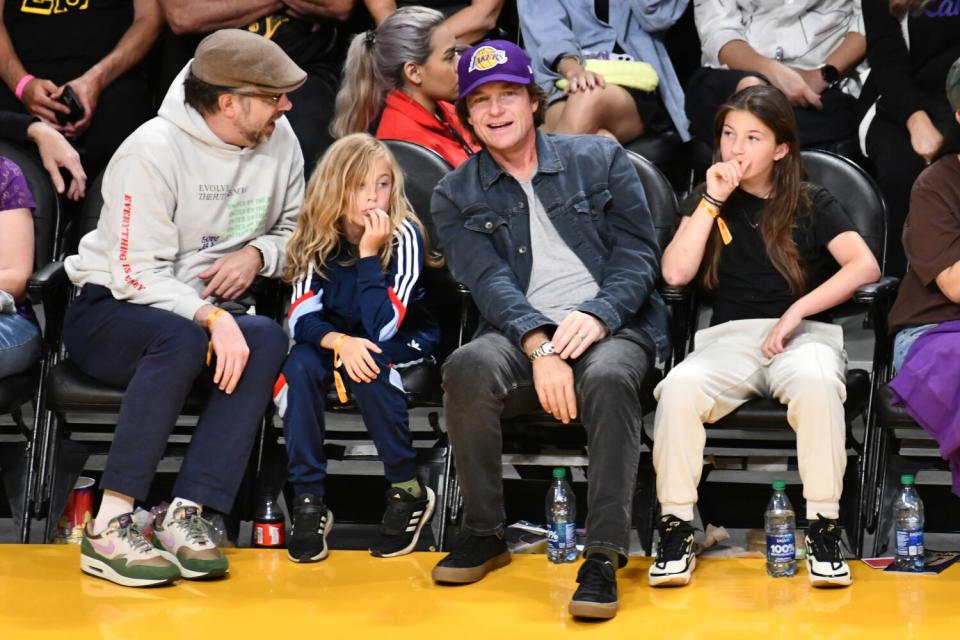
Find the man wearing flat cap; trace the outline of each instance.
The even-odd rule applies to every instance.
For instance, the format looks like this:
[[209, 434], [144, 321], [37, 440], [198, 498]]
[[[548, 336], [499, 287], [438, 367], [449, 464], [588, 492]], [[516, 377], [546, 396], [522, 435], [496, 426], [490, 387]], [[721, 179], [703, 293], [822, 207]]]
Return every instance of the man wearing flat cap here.
[[[184, 579], [226, 574], [228, 561], [207, 536], [201, 516], [204, 506], [229, 513], [289, 342], [281, 327], [265, 316], [248, 315], [247, 291], [256, 276], [279, 277], [284, 267], [286, 242], [293, 231], [304, 188], [302, 153], [284, 114], [292, 108], [286, 94], [303, 84], [305, 75], [275, 43], [242, 30], [221, 30], [207, 37], [170, 87], [157, 116], [140, 127], [119, 147], [105, 171], [102, 189], [104, 203], [97, 228], [81, 240], [78, 254], [66, 259], [67, 274], [82, 290], [66, 314], [63, 337], [71, 359], [84, 373], [101, 382], [126, 388], [110, 453], [101, 481], [104, 495], [97, 517], [86, 525], [82, 543], [81, 570], [126, 586], [146, 586]], [[203, 408], [175, 485], [173, 503], [153, 521], [154, 543], [145, 542], [131, 516], [135, 499], [145, 499], [170, 433], [192, 388], [203, 391]]]

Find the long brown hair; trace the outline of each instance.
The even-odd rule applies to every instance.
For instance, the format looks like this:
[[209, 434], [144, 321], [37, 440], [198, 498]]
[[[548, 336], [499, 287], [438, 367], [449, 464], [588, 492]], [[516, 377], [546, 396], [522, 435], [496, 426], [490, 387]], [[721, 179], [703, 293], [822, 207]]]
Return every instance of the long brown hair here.
[[[762, 85], [744, 89], [733, 96], [719, 108], [714, 121], [714, 162], [722, 161], [720, 143], [726, 116], [733, 111], [744, 111], [754, 116], [773, 132], [776, 144], [785, 144], [788, 148], [787, 154], [773, 164], [773, 188], [762, 209], [760, 231], [767, 254], [773, 266], [786, 281], [792, 294], [798, 296], [805, 293], [807, 284], [802, 257], [794, 240], [794, 229], [797, 217], [810, 214], [810, 200], [802, 185], [803, 171], [798, 142], [796, 122], [793, 109], [784, 94], [774, 87]], [[709, 291], [718, 287], [720, 257], [723, 246], [716, 225], [709, 237], [700, 271], [701, 285]]]
[[899, 20], [903, 19], [906, 15], [917, 15], [931, 0], [889, 0], [889, 9], [891, 14]]
[[[394, 156], [383, 142], [365, 133], [355, 133], [341, 138], [328, 148], [309, 180], [295, 230], [286, 246], [287, 261], [283, 277], [285, 281], [292, 282], [306, 275], [312, 265], [323, 276], [329, 260], [339, 253], [343, 227], [343, 218], [353, 205], [357, 188], [378, 159], [385, 158], [391, 168], [391, 189], [388, 212], [392, 229], [397, 230], [406, 219], [419, 228], [424, 244], [425, 264], [437, 267], [438, 261], [431, 257], [428, 236], [405, 195], [403, 174]], [[394, 247], [392, 242], [385, 242], [380, 251], [380, 263], [385, 272], [389, 268]]]

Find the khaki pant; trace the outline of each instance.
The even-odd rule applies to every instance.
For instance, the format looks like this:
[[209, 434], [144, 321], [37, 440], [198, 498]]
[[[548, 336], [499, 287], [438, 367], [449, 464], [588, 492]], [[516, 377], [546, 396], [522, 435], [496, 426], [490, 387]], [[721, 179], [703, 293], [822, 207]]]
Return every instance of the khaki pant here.
[[803, 483], [807, 518], [815, 518], [817, 513], [837, 519], [846, 463], [844, 410], [846, 357], [841, 326], [805, 320], [787, 343], [787, 350], [771, 359], [762, 354], [760, 346], [777, 319], [754, 319], [729, 322], [696, 332], [694, 351], [670, 373], [653, 391], [658, 403], [655, 420], [653, 459], [657, 477], [657, 493], [664, 513], [692, 521], [702, 469], [705, 440], [704, 424], [719, 420], [753, 397], [765, 395], [772, 396], [787, 406], [787, 420], [797, 435], [798, 468]]

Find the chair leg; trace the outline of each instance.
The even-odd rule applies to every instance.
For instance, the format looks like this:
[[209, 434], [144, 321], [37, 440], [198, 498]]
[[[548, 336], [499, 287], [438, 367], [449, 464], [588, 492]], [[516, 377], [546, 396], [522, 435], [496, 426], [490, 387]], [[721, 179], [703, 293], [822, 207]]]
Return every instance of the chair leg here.
[[55, 490], [56, 472], [60, 433], [65, 416], [58, 415], [51, 411], [45, 411], [40, 456], [38, 463], [39, 474], [37, 480], [36, 496], [35, 500], [38, 517], [45, 516], [45, 523], [43, 540], [44, 544], [49, 540], [56, 515], [52, 513], [53, 497]]
[[36, 487], [39, 464], [39, 450], [46, 424], [45, 417], [45, 383], [48, 363], [45, 359], [41, 361], [40, 380], [34, 400], [34, 413], [33, 428], [29, 435], [27, 447], [27, 467], [22, 500], [21, 519], [19, 523], [19, 542], [26, 545], [30, 540], [31, 526], [37, 502]]
[[445, 447], [444, 458], [444, 464], [440, 484], [441, 494], [439, 502], [439, 512], [437, 516], [439, 519], [439, 531], [437, 537], [437, 549], [444, 552], [447, 548], [448, 527], [450, 515], [450, 493], [453, 488], [455, 483], [452, 456], [452, 451], [448, 443]]

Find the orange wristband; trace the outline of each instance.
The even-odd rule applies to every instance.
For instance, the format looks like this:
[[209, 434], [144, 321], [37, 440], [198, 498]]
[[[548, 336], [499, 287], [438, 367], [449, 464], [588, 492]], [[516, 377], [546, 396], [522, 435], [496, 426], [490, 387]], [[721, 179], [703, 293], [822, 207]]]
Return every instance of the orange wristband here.
[[699, 207], [703, 208], [716, 220], [717, 226], [724, 244], [727, 245], [732, 241], [732, 236], [725, 221], [720, 215], [720, 210], [715, 206], [704, 198], [700, 199]]
[[[206, 317], [205, 324], [208, 333], [212, 333], [212, 327], [214, 322], [219, 315], [225, 312], [222, 308], [217, 307]], [[206, 366], [209, 366], [213, 355], [213, 344], [211, 339], [208, 343], [208, 349], [205, 360]]]
[[346, 404], [349, 400], [345, 385], [342, 377], [338, 370], [343, 364], [340, 354], [340, 348], [343, 342], [348, 336], [342, 333], [335, 341], [333, 346], [334, 356], [334, 372], [333, 372], [335, 387], [340, 404]]

